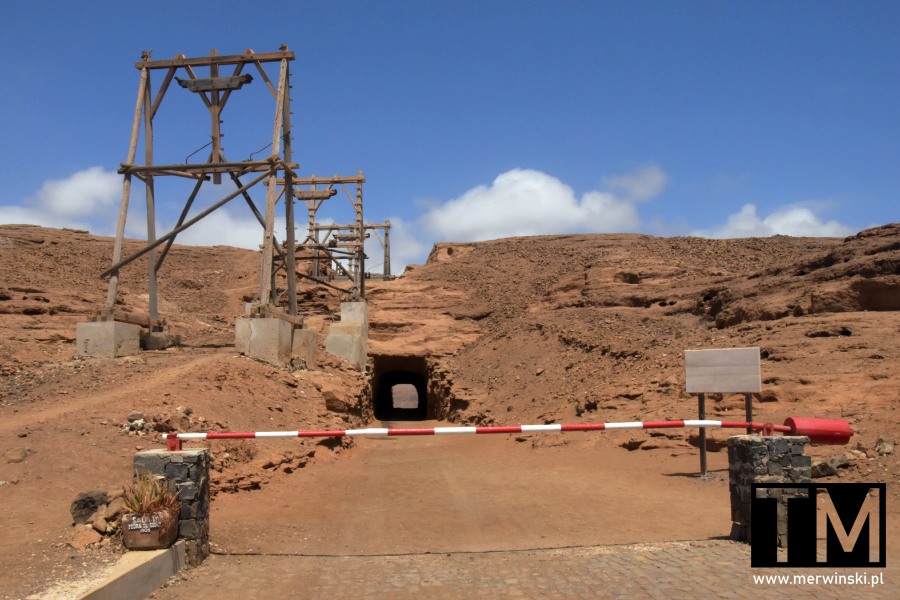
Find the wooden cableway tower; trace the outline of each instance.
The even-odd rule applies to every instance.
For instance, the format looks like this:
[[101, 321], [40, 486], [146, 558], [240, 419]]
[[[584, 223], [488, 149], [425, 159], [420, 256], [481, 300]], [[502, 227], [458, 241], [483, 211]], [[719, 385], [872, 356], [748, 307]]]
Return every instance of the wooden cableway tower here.
[[[290, 65], [295, 55], [283, 45], [278, 52], [219, 55], [215, 49], [208, 56], [187, 58], [183, 54], [167, 60], [152, 60], [149, 51], [134, 65], [141, 73], [127, 157], [117, 171], [124, 177], [112, 264], [100, 277], [109, 277], [107, 298], [90, 323], [78, 323], [76, 354], [118, 356], [138, 351], [138, 335], [142, 327], [148, 332], [146, 347], [169, 345], [169, 335], [153, 336], [165, 331], [165, 321], [160, 317], [157, 276], [178, 235], [238, 197], [244, 201], [263, 230], [258, 297], [236, 321], [236, 346], [240, 352], [278, 365], [299, 359], [308, 363], [315, 348], [315, 333], [305, 328], [297, 306], [298, 275], [333, 288], [345, 295], [349, 302], [341, 302], [342, 325], [326, 339], [326, 350], [350, 360], [361, 369], [365, 367], [367, 331], [364, 272], [366, 225], [363, 220], [362, 173], [349, 177], [335, 176], [324, 180], [298, 176], [292, 145]], [[270, 139], [268, 156], [256, 158], [258, 150], [242, 161], [226, 157], [222, 141], [222, 114], [233, 95], [252, 82], [256, 74], [275, 101], [271, 132], [261, 131], [262, 139]], [[181, 163], [157, 163], [154, 159], [156, 137], [165, 138], [162, 127], [157, 135], [155, 119], [164, 100], [178, 89], [185, 91], [204, 118], [198, 123], [203, 130], [209, 122], [209, 151], [204, 162], [190, 162], [191, 154]], [[343, 244], [334, 247], [311, 243], [309, 235], [296, 249], [294, 203], [304, 201], [314, 216], [321, 202], [337, 193], [336, 185], [342, 187], [354, 206], [355, 221]], [[115, 310], [121, 268], [145, 257], [147, 262], [148, 314], [144, 316]], [[123, 257], [126, 227], [134, 180], [144, 183], [146, 212], [146, 243], [137, 251]], [[173, 228], [157, 236], [156, 183], [165, 177], [167, 202], [172, 202], [169, 190], [184, 182], [184, 204]], [[296, 268], [298, 258], [312, 261], [314, 257], [325, 259], [348, 274], [351, 285], [344, 289]], [[286, 237], [280, 243], [275, 234], [276, 207], [282, 200]], [[208, 185], [231, 184], [220, 194], [199, 193]], [[286, 299], [280, 296], [275, 274], [284, 271]], [[265, 190], [265, 203], [261, 208], [251, 195], [261, 187]], [[350, 193], [346, 185], [356, 185], [355, 195]], [[192, 212], [195, 204], [206, 207]], [[345, 304], [349, 320], [344, 321]], [[158, 89], [152, 87], [159, 77]]]
[[[122, 195], [111, 267], [100, 275], [109, 279], [106, 303], [95, 315], [95, 321], [122, 321], [143, 326], [151, 331], [161, 331], [166, 323], [159, 316], [157, 276], [177, 236], [190, 227], [236, 198], [242, 198], [261, 226], [263, 233], [258, 299], [253, 308], [255, 314], [274, 316], [300, 325], [296, 296], [297, 277], [294, 205], [297, 200], [317, 204], [334, 193], [333, 185], [356, 184], [356, 194], [351, 198], [357, 218], [359, 240], [363, 238], [362, 221], [362, 173], [352, 177], [337, 176], [323, 180], [299, 177], [293, 156], [291, 126], [290, 66], [295, 54], [283, 45], [279, 52], [259, 53], [248, 50], [238, 55], [220, 55], [214, 49], [209, 56], [188, 58], [183, 55], [167, 60], [151, 60], [150, 53], [145, 51], [135, 66], [141, 74], [127, 157], [118, 170], [123, 176]], [[155, 118], [165, 98], [178, 87], [196, 96], [208, 112], [210, 149], [205, 161], [174, 164], [154, 163]], [[226, 157], [222, 143], [222, 115], [232, 94], [253, 81], [252, 74], [258, 74], [275, 101], [269, 157], [232, 162]], [[115, 311], [120, 269], [145, 255], [147, 259], [149, 314], [145, 317]], [[175, 226], [163, 235], [157, 235], [155, 181], [161, 177], [185, 179], [192, 183]], [[147, 244], [138, 251], [123, 257], [126, 222], [132, 198], [132, 184], [136, 178], [145, 186]], [[194, 215], [191, 210], [204, 184], [224, 182], [234, 185], [220, 199]], [[363, 266], [364, 248], [360, 242], [342, 250], [352, 265]], [[284, 200], [285, 238], [281, 243], [275, 236], [276, 204]], [[338, 289], [354, 300], [365, 298], [362, 270], [349, 289]], [[285, 306], [279, 306], [274, 274], [284, 271], [287, 282]], [[250, 194], [260, 187], [265, 189], [265, 205], [261, 209]], [[277, 75], [265, 69], [273, 64], [279, 65]], [[143, 144], [142, 161], [137, 160], [141, 140]], [[152, 85], [159, 75], [160, 81], [154, 95]]]
[[[296, 315], [296, 283], [294, 260], [294, 219], [292, 202], [285, 202], [286, 240], [282, 245], [274, 237], [275, 208], [279, 197], [286, 193], [290, 198], [298, 165], [293, 162], [290, 110], [290, 64], [295, 55], [283, 45], [279, 52], [257, 54], [250, 49], [239, 55], [220, 56], [214, 49], [208, 57], [185, 58], [182, 54], [171, 60], [150, 60], [150, 53], [145, 51], [135, 66], [141, 73], [128, 154], [118, 171], [124, 177], [112, 264], [100, 277], [110, 277], [106, 304], [98, 315], [98, 320], [115, 320], [121, 317], [114, 310], [120, 268], [146, 255], [148, 268], [149, 316], [137, 323], [158, 331], [162, 325], [158, 312], [157, 275], [177, 235], [235, 198], [243, 198], [263, 228], [263, 250], [259, 281], [259, 299], [261, 304], [271, 304], [274, 292], [273, 277], [278, 262], [286, 271], [290, 297], [289, 313]], [[154, 119], [174, 80], [182, 88], [197, 96], [209, 112], [211, 149], [205, 162], [173, 164], [154, 164]], [[254, 68], [274, 97], [275, 105], [270, 154], [267, 158], [234, 162], [227, 160], [222, 147], [221, 116], [232, 94], [253, 80], [251, 74], [242, 72]], [[160, 177], [177, 177], [191, 180], [193, 184], [174, 229], [157, 237], [154, 180]], [[147, 243], [142, 249], [126, 257], [122, 253], [133, 179], [144, 182], [146, 203]], [[232, 181], [234, 189], [207, 208], [190, 217], [190, 211], [203, 185], [210, 181], [218, 185], [225, 179]], [[266, 192], [264, 209], [260, 211], [249, 192], [260, 184], [264, 184]], [[279, 72], [274, 82], [264, 67], [270, 63], [279, 63]], [[136, 163], [136, 157], [143, 123], [143, 163]], [[153, 74], [162, 72], [162, 80], [154, 96], [151, 85]]]

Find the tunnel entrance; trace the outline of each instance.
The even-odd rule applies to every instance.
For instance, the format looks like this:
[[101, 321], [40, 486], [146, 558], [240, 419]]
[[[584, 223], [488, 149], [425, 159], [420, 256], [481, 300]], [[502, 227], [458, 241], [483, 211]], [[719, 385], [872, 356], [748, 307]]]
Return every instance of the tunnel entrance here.
[[374, 355], [373, 359], [372, 398], [375, 418], [384, 421], [409, 421], [433, 418], [433, 410], [429, 410], [428, 383], [428, 365], [424, 356]]

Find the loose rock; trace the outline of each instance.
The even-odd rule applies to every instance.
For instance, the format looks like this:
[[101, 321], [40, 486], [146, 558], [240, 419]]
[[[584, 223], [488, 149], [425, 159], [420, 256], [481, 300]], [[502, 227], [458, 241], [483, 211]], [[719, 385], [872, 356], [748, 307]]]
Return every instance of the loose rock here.
[[894, 446], [893, 442], [886, 440], [882, 438], [879, 438], [874, 448], [877, 453], [882, 456], [889, 455], [894, 453]]
[[107, 495], [105, 491], [92, 491], [80, 493], [71, 506], [70, 511], [74, 524], [86, 524], [93, 514], [97, 512], [100, 506], [106, 504], [107, 500]]

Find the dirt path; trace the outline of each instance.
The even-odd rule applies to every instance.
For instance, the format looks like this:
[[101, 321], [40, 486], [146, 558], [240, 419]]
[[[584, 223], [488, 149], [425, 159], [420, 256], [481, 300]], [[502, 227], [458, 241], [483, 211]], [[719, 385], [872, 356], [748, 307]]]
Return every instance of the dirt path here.
[[182, 362], [159, 369], [149, 376], [132, 381], [116, 384], [104, 390], [85, 392], [75, 389], [65, 398], [65, 402], [55, 402], [46, 407], [29, 409], [20, 413], [6, 410], [0, 423], [0, 436], [37, 423], [58, 419], [107, 405], [114, 401], [142, 395], [153, 389], [165, 389], [167, 385], [182, 378], [187, 374], [220, 359], [222, 355], [233, 354], [233, 348], [224, 348], [210, 351], [198, 350], [189, 358], [179, 357]]
[[704, 482], [691, 475], [697, 469], [697, 457], [690, 453], [658, 459], [616, 448], [600, 448], [589, 436], [573, 437], [568, 445], [534, 449], [530, 439], [520, 443], [507, 435], [472, 438], [465, 436], [363, 439], [344, 457], [327, 468], [295, 472], [257, 492], [218, 496], [212, 504], [211, 538], [218, 551], [317, 554], [364, 554], [501, 550], [710, 538], [729, 534], [730, 519], [724, 455], [711, 454], [711, 470], [718, 476]]

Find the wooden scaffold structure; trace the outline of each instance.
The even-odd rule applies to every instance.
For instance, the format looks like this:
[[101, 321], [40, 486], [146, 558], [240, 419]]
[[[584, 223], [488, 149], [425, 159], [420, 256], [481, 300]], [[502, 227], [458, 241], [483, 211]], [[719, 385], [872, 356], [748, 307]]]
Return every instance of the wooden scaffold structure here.
[[[310, 245], [316, 248], [323, 246], [327, 248], [344, 248], [348, 242], [352, 243], [359, 239], [358, 227], [354, 224], [328, 224], [312, 222], [309, 227], [309, 238], [305, 244]], [[387, 219], [384, 223], [363, 223], [363, 239], [369, 239], [371, 231], [376, 237], [383, 250], [384, 256], [382, 265], [382, 280], [388, 280], [392, 278], [390, 257], [390, 237], [391, 223]], [[321, 258], [317, 252], [313, 258], [312, 275], [319, 277]], [[355, 265], [352, 261], [348, 270], [353, 274]], [[372, 275], [366, 272], [366, 278]]]
[[[378, 238], [385, 250], [384, 277], [390, 279], [390, 244], [389, 240], [390, 222], [383, 224], [365, 223], [363, 217], [363, 186], [365, 179], [360, 171], [356, 176], [348, 177], [336, 176], [324, 178], [314, 176], [295, 180], [294, 197], [306, 205], [308, 214], [307, 237], [297, 246], [297, 259], [311, 262], [309, 268], [298, 274], [304, 278], [348, 295], [351, 302], [365, 299], [365, 241], [369, 236], [369, 231], [384, 230], [386, 236]], [[340, 187], [350, 202], [354, 211], [354, 223], [341, 225], [334, 224], [324, 225], [317, 222], [317, 214], [324, 202], [338, 194], [336, 185]], [[350, 288], [340, 287], [340, 281], [349, 281]], [[348, 185], [355, 185], [355, 194], [351, 193]]]
[[[290, 66], [295, 54], [284, 44], [278, 52], [256, 53], [249, 49], [238, 55], [219, 55], [215, 49], [207, 56], [190, 58], [180, 55], [168, 60], [151, 60], [150, 52], [144, 51], [135, 66], [141, 73], [127, 157], [118, 170], [123, 177], [122, 195], [111, 267], [100, 275], [109, 279], [106, 303], [95, 315], [94, 321], [120, 321], [142, 326], [153, 332], [163, 331], [166, 323], [160, 318], [157, 285], [158, 273], [178, 235], [236, 198], [242, 197], [263, 229], [263, 237], [258, 300], [251, 308], [251, 314], [279, 318], [301, 326], [297, 303], [297, 278], [294, 201], [301, 200], [318, 208], [322, 200], [335, 194], [334, 185], [356, 184], [356, 194], [351, 198], [357, 215], [356, 222], [362, 227], [362, 174], [352, 177], [333, 177], [324, 181], [299, 177], [293, 158], [291, 127]], [[211, 149], [206, 161], [175, 164], [154, 164], [154, 119], [173, 81], [199, 98], [209, 112]], [[254, 68], [274, 98], [275, 108], [269, 157], [232, 162], [227, 159], [222, 146], [221, 115], [232, 94], [254, 79], [245, 71]], [[116, 311], [115, 306], [121, 268], [145, 256], [147, 258], [149, 313], [146, 317]], [[159, 237], [156, 230], [155, 178], [173, 177], [191, 180], [193, 185], [175, 226]], [[123, 258], [124, 241], [133, 179], [145, 183], [147, 241], [143, 248]], [[232, 181], [234, 189], [203, 210], [191, 216], [191, 209], [205, 182], [220, 184], [224, 179]], [[361, 243], [342, 248], [360, 272], [358, 277], [351, 277], [352, 287], [344, 291], [353, 300], [364, 299], [363, 264], [365, 255]], [[285, 240], [281, 244], [275, 237], [276, 204], [284, 198]], [[279, 306], [275, 274], [283, 269], [287, 281], [286, 306]], [[265, 205], [261, 211], [249, 192], [261, 184], [266, 188]], [[271, 78], [265, 67], [269, 62], [280, 65], [277, 79]], [[163, 74], [154, 97], [151, 86], [152, 74]], [[143, 130], [143, 163], [136, 163], [137, 151]]]

